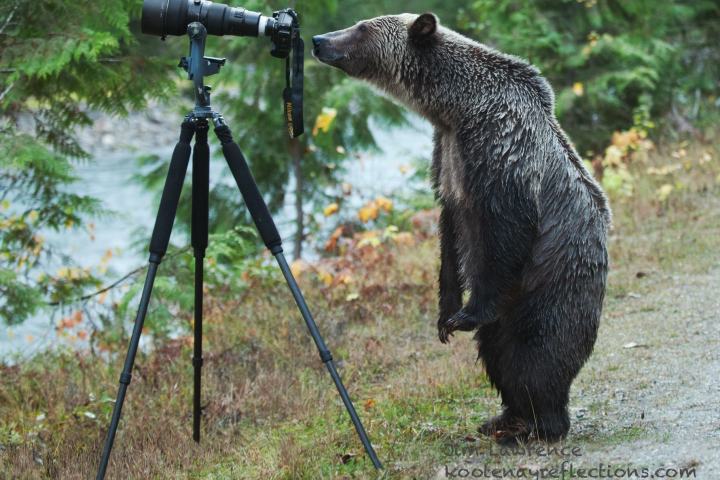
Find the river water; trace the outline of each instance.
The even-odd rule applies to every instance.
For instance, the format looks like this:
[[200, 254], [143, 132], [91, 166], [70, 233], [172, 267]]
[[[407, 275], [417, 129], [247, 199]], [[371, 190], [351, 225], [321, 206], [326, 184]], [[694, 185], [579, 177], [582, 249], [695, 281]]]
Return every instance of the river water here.
[[[72, 186], [76, 192], [98, 198], [112, 214], [95, 220], [92, 228], [51, 233], [47, 235], [49, 241], [81, 266], [96, 267], [102, 263], [106, 264], [109, 282], [147, 262], [146, 250], [132, 245], [142, 238], [149, 238], [157, 211], [157, 202], [154, 196], [133, 180], [139, 155], [156, 154], [169, 160], [177, 135], [177, 126], [167, 127], [164, 120], [139, 113], [123, 121], [98, 117], [93, 127], [80, 133], [81, 144], [94, 155], [92, 160], [80, 163], [75, 170], [79, 180]], [[431, 129], [428, 124], [413, 116], [407, 126], [392, 129], [372, 124], [372, 131], [380, 151], [372, 154], [364, 154], [346, 164], [345, 180], [353, 186], [353, 194], [348, 204], [357, 206], [365, 200], [379, 195], [394, 197], [409, 186], [412, 169], [406, 168], [418, 159], [429, 158], [431, 150]], [[0, 361], [10, 362], [48, 348], [68, 343], [57, 337], [55, 327], [60, 319], [61, 313], [51, 308], [43, 311], [19, 325], [11, 327], [0, 325]], [[292, 223], [294, 212], [292, 197], [288, 194], [285, 207], [275, 216], [281, 235], [289, 239], [294, 234]], [[232, 179], [216, 178], [221, 169], [211, 167], [211, 182], [232, 182]], [[211, 143], [211, 149], [218, 148]]]

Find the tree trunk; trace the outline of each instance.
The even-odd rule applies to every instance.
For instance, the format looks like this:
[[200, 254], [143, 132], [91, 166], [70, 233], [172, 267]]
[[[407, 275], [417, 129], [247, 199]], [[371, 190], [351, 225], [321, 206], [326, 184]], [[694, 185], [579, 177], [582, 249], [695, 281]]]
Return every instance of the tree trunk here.
[[304, 202], [303, 193], [303, 178], [301, 160], [302, 162], [303, 145], [297, 138], [290, 140], [289, 148], [291, 155], [293, 167], [293, 173], [295, 181], [295, 213], [296, 233], [293, 244], [293, 258], [296, 260], [300, 259], [302, 254], [302, 244], [304, 237], [304, 219], [303, 206]]

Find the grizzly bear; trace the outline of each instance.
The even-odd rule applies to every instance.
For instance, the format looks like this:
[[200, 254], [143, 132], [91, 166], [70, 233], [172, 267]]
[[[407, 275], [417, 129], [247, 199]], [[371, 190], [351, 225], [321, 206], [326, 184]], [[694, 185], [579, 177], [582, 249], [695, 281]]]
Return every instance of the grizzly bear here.
[[[479, 354], [491, 383], [500, 393], [504, 412], [481, 426], [480, 431], [504, 443], [531, 440], [555, 441], [566, 437], [570, 423], [567, 407], [571, 383], [593, 350], [599, 326], [608, 270], [607, 233], [612, 217], [606, 196], [584, 165], [554, 116], [554, 93], [536, 68], [515, 56], [506, 55], [439, 25], [435, 14], [382, 16], [360, 22], [346, 29], [313, 37], [315, 58], [380, 88], [428, 120], [434, 128], [432, 180], [440, 210], [439, 338], [444, 344], [455, 331], [475, 331]], [[470, 293], [463, 307], [463, 291]]]

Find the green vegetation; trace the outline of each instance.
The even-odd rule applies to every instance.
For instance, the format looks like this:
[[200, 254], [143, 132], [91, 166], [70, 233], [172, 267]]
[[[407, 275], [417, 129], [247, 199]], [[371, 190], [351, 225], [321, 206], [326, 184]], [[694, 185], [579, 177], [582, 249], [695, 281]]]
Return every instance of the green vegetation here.
[[720, 52], [714, 40], [720, 36], [720, 8], [716, 1], [671, 1], [635, 0], [628, 2], [609, 0], [570, 0], [554, 1], [478, 0], [460, 15], [459, 24], [480, 39], [495, 45], [501, 50], [526, 58], [539, 67], [555, 88], [557, 114], [581, 153], [602, 151], [613, 133], [634, 127], [643, 130], [658, 128], [664, 134], [696, 133], [704, 127], [713, 125], [718, 113], [718, 78], [720, 74]]
[[64, 257], [62, 249], [46, 244], [44, 235], [47, 231], [83, 227], [87, 219], [100, 213], [97, 200], [77, 193], [68, 193], [68, 187], [74, 179], [72, 166], [79, 161], [89, 161], [75, 138], [75, 129], [91, 124], [90, 111], [121, 115], [145, 106], [147, 97], [162, 97], [173, 85], [162, 80], [166, 75], [167, 61], [157, 59], [141, 48], [130, 29], [131, 14], [136, 13], [141, 2], [121, 0], [67, 2], [63, 0], [36, 2], [28, 0], [11, 0], [0, 4], [0, 203], [0, 317], [8, 324], [19, 323], [48, 302], [59, 303], [78, 296], [100, 281], [93, 272], [75, 267], [72, 260]]

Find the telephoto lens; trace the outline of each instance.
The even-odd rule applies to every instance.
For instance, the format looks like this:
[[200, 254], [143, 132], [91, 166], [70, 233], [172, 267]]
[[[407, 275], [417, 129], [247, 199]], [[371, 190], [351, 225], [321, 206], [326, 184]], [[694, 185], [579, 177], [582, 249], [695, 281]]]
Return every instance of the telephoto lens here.
[[188, 25], [193, 22], [200, 22], [206, 27], [208, 34], [220, 36], [226, 35], [241, 36], [252, 36], [265, 35], [268, 22], [274, 23], [273, 19], [252, 11], [242, 8], [229, 6], [205, 0], [144, 0], [142, 12], [141, 29], [143, 33], [164, 37], [170, 35], [182, 36], [186, 34]]

